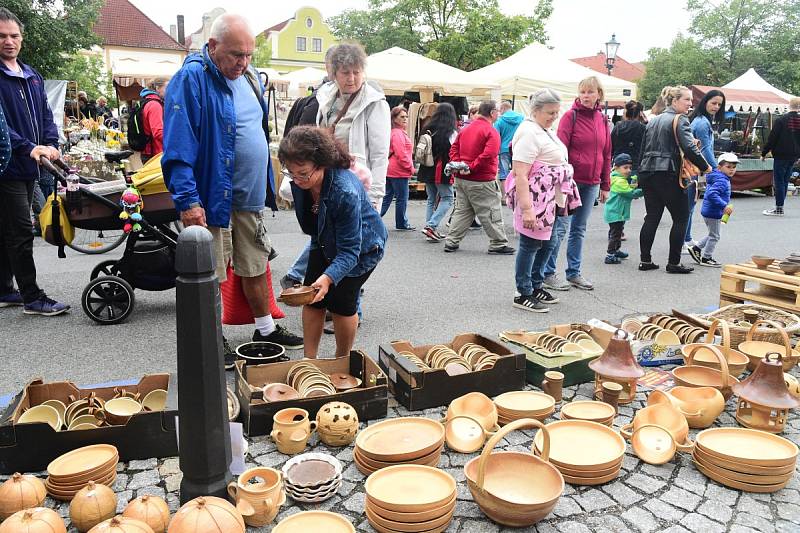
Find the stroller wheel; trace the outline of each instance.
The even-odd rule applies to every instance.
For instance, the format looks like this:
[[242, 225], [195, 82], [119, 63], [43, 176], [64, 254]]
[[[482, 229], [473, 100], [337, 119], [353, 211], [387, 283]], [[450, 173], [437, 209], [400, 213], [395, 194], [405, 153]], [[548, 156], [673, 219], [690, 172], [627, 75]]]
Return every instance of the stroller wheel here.
[[100, 276], [119, 276], [120, 271], [117, 265], [117, 260], [107, 260], [102, 262], [95, 266], [91, 272], [90, 276], [90, 280], [93, 280]]
[[101, 276], [91, 281], [84, 289], [81, 300], [83, 310], [92, 320], [104, 325], [116, 324], [125, 320], [132, 313], [135, 302], [134, 290], [128, 282], [118, 276]]

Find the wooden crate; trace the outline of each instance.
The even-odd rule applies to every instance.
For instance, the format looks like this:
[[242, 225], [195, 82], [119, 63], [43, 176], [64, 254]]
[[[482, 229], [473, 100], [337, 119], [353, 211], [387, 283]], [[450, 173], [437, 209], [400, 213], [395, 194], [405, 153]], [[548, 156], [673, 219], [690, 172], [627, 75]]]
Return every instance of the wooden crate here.
[[724, 265], [721, 273], [720, 290], [720, 306], [750, 301], [768, 305], [795, 313], [800, 313], [800, 275], [787, 275], [775, 266], [771, 266], [766, 269], [760, 269], [751, 263]]

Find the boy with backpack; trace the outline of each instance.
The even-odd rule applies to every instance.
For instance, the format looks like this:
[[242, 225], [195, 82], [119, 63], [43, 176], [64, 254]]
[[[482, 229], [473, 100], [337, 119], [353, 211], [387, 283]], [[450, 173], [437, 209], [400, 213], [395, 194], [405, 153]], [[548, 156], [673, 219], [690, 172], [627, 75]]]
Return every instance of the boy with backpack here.
[[737, 170], [738, 158], [733, 152], [719, 154], [717, 168], [705, 176], [707, 182], [701, 209], [701, 213], [708, 229], [708, 235], [689, 249], [689, 253], [693, 260], [701, 266], [714, 267], [721, 267], [720, 263], [713, 259], [712, 255], [720, 238], [721, 223], [727, 222], [727, 217], [734, 211], [730, 204], [731, 194], [730, 180]]
[[633, 160], [628, 153], [620, 153], [614, 158], [612, 171], [610, 177], [611, 184], [609, 197], [604, 206], [604, 219], [609, 225], [607, 254], [604, 263], [609, 264], [620, 264], [622, 259], [626, 259], [629, 254], [620, 250], [625, 222], [630, 219], [630, 207], [633, 199], [641, 197], [643, 193], [641, 189], [637, 188], [637, 176], [631, 176]]
[[143, 164], [155, 155], [163, 152], [163, 122], [164, 98], [168, 84], [168, 80], [164, 78], [155, 78], [140, 94], [141, 103], [133, 109], [128, 118], [128, 143], [131, 149], [139, 152]]

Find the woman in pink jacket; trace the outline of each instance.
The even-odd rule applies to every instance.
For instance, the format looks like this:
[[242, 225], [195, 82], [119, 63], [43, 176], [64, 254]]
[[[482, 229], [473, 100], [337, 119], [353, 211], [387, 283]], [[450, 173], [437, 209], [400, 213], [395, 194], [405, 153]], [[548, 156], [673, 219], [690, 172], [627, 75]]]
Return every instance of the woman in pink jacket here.
[[391, 118], [392, 126], [389, 151], [389, 162], [387, 172], [386, 191], [380, 213], [381, 217], [387, 212], [394, 198], [396, 198], [395, 215], [396, 230], [409, 231], [416, 229], [409, 223], [406, 214], [409, 192], [409, 180], [414, 172], [412, 153], [412, 143], [405, 130], [408, 119], [407, 110], [402, 106], [397, 106], [391, 110]]

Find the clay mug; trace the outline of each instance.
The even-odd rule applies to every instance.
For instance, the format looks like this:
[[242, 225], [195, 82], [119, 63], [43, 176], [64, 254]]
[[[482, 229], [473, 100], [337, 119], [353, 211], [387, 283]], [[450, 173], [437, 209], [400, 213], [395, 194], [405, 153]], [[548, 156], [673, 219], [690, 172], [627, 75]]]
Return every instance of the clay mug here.
[[544, 392], [554, 398], [556, 402], [562, 401], [562, 390], [564, 378], [564, 374], [556, 371], [548, 371], [544, 373], [545, 378], [542, 382], [542, 388]]
[[623, 388], [621, 384], [614, 382], [607, 381], [602, 383], [602, 401], [612, 406], [617, 413], [618, 411], [618, 406], [619, 398]]
[[282, 453], [288, 455], [294, 455], [303, 451], [311, 435], [311, 431], [302, 428], [284, 430], [280, 429], [273, 429], [270, 435], [272, 439], [275, 443], [278, 450]]
[[[274, 520], [286, 498], [283, 486], [282, 473], [272, 468], [258, 467], [249, 469], [240, 475], [237, 480], [230, 483], [227, 488], [229, 494], [235, 500], [237, 510], [242, 514], [246, 525], [254, 527], [262, 527]], [[250, 482], [257, 479], [261, 480], [254, 483]]]

